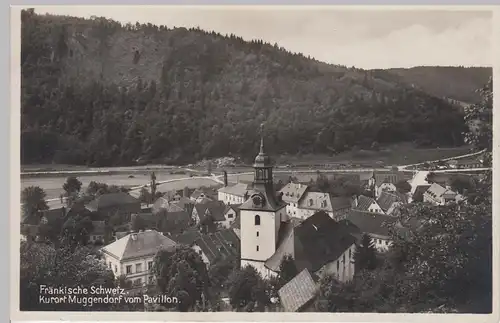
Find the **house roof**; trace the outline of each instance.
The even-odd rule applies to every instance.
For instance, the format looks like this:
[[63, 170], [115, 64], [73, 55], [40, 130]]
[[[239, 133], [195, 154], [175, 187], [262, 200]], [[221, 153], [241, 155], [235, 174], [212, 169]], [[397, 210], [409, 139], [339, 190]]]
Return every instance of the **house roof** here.
[[104, 252], [112, 255], [121, 261], [133, 258], [137, 258], [154, 255], [158, 250], [174, 248], [176, 244], [174, 241], [158, 232], [153, 230], [149, 230], [141, 232], [129, 234], [106, 246], [101, 249]]
[[186, 230], [185, 232], [178, 234], [169, 236], [172, 240], [180, 244], [191, 246], [196, 240], [200, 238], [201, 234], [198, 230], [194, 229], [189, 229], [191, 230]]
[[279, 191], [283, 193], [283, 200], [287, 203], [297, 203], [302, 197], [308, 188], [308, 186], [304, 184], [293, 183], [289, 183], [283, 187], [283, 188]]
[[64, 207], [59, 207], [61, 208], [50, 209], [42, 212], [42, 216], [44, 217], [50, 222], [58, 218], [61, 218], [65, 216], [66, 214], [66, 208]]
[[375, 181], [375, 186], [379, 186], [383, 183], [390, 183], [395, 184], [399, 181], [404, 179], [404, 175], [400, 172], [390, 171], [377, 171], [373, 173], [373, 177]]
[[[368, 212], [364, 212], [356, 211], [352, 210], [344, 221], [347, 226], [352, 229], [351, 224], [359, 228], [360, 233], [372, 234], [378, 236], [389, 237], [389, 228], [399, 220], [395, 217], [379, 214]], [[356, 234], [356, 230], [350, 232]]]
[[169, 201], [167, 198], [163, 197], [159, 197], [154, 203], [152, 207], [152, 209], [153, 213], [157, 213], [161, 211], [174, 212], [182, 211], [184, 209], [180, 205], [172, 201]]
[[208, 188], [202, 187], [204, 188], [198, 188], [194, 191], [193, 192], [190, 197], [192, 199], [196, 199], [200, 198], [203, 193], [206, 197], [211, 198], [215, 196], [215, 197], [217, 196], [217, 192], [213, 189], [212, 188]]
[[219, 189], [218, 192], [229, 194], [240, 197], [244, 197], [245, 193], [251, 191], [251, 184], [241, 183], [241, 182], [231, 186], [226, 186]]
[[104, 235], [105, 233], [105, 221], [92, 221], [93, 227], [91, 234], [96, 235]]
[[209, 201], [211, 202], [197, 204], [194, 206], [200, 219], [200, 222], [202, 222], [206, 216], [211, 215], [216, 222], [219, 221], [225, 221], [225, 219], [224, 214], [226, 209], [226, 205], [221, 201]]
[[458, 194], [449, 189], [447, 189], [436, 183], [433, 183], [427, 190], [425, 193], [433, 196], [437, 198], [447, 195], [453, 197], [457, 195]]
[[357, 206], [355, 204], [353, 207], [354, 210], [364, 211], [368, 211], [369, 207], [373, 204], [371, 203], [376, 203], [376, 201], [374, 199], [363, 195], [359, 195], [357, 198], [358, 203]]
[[423, 197], [423, 195], [428, 189], [431, 185], [430, 184], [428, 185], [418, 185], [413, 193], [412, 198], [413, 201], [421, 201]]
[[231, 228], [236, 229], [240, 229], [241, 227], [241, 222], [240, 213], [237, 213], [236, 217], [235, 218], [235, 219], [231, 225]]
[[225, 206], [224, 215], [230, 210], [236, 211], [235, 212], [237, 217], [240, 213], [239, 206], [242, 204], [230, 204]]
[[339, 258], [351, 245], [355, 243], [355, 238], [341, 225], [330, 217], [327, 213], [320, 211], [310, 217], [294, 228], [295, 235], [294, 244], [296, 264], [299, 269], [308, 268], [311, 272], [315, 272], [326, 264]]
[[294, 232], [295, 222], [289, 221], [290, 222], [281, 223], [280, 229], [278, 233], [278, 239], [277, 248], [274, 254], [270, 258], [266, 260], [265, 265], [268, 268], [276, 272], [278, 272], [281, 263], [286, 255], [292, 253], [294, 246]]
[[213, 233], [200, 235], [198, 239], [193, 243], [196, 245], [200, 247], [200, 248], [211, 263], [216, 260], [224, 258], [228, 256], [232, 256], [239, 257], [240, 253], [240, 241], [232, 229], [226, 229]]
[[351, 205], [350, 199], [342, 197], [331, 197], [330, 193], [314, 192], [309, 192], [309, 191], [304, 194], [303, 198], [299, 202], [297, 207], [305, 209], [322, 210], [328, 212], [336, 211], [342, 209], [349, 208]]
[[384, 212], [388, 211], [391, 206], [395, 203], [397, 202], [402, 203], [406, 203], [406, 198], [401, 194], [395, 192], [393, 193], [382, 191], [381, 194], [377, 200], [377, 204], [381, 207]]
[[115, 193], [109, 193], [101, 195], [86, 205], [86, 208], [92, 211], [97, 211], [100, 209], [115, 206], [131, 204], [136, 204], [140, 205], [140, 201], [127, 193], [123, 192], [117, 192]]
[[290, 312], [294, 312], [298, 311], [315, 297], [318, 291], [318, 287], [315, 283], [311, 275], [307, 269], [304, 269], [290, 281], [281, 288], [278, 292], [282, 305], [285, 310]]

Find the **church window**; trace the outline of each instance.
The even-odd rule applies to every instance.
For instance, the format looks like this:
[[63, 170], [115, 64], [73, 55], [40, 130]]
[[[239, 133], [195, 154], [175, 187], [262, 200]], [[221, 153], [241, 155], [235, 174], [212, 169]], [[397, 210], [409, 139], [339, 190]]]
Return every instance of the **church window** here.
[[260, 217], [261, 216], [257, 215], [255, 217], [255, 225], [260, 225]]
[[258, 238], [259, 236], [259, 232], [257, 230], [256, 235]]
[[259, 246], [256, 246], [256, 251], [259, 251]]
[[340, 261], [338, 259], [337, 261], [337, 272], [339, 269], [339, 265]]

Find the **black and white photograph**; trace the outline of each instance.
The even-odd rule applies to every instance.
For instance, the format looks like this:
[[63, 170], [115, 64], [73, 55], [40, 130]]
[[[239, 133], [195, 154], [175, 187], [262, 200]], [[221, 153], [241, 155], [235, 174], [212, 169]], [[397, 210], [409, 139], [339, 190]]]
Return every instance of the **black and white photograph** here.
[[12, 24], [18, 24], [17, 74], [20, 96], [12, 107], [20, 116], [19, 142], [20, 166], [18, 214], [9, 214], [15, 226], [12, 246], [19, 263], [12, 277], [18, 315], [57, 312], [115, 312], [127, 321], [126, 312], [178, 312], [297, 313], [494, 314], [499, 299], [494, 299], [493, 225], [493, 9], [486, 7], [430, 7], [242, 6], [59, 6], [12, 7]]

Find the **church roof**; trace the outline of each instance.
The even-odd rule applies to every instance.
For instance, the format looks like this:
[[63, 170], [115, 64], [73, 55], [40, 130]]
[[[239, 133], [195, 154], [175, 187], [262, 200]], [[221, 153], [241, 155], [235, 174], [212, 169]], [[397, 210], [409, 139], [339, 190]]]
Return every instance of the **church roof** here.
[[302, 308], [315, 297], [319, 289], [308, 270], [304, 269], [290, 281], [281, 288], [278, 292], [282, 305], [285, 310], [290, 312], [294, 312], [298, 311]]
[[[283, 208], [287, 205], [283, 200], [276, 196], [276, 192], [267, 190], [264, 192], [260, 192], [256, 191], [255, 193], [251, 195], [249, 199], [240, 205], [239, 210], [257, 210], [261, 211], [274, 212]], [[262, 202], [262, 204], [258, 204], [256, 199], [260, 199]]]

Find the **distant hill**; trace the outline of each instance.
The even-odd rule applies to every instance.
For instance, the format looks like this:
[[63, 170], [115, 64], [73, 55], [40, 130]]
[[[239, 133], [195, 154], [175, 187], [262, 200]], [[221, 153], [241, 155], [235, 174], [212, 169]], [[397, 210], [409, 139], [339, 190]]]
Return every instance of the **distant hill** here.
[[[406, 84], [414, 85], [420, 89], [432, 95], [439, 97], [443, 97], [462, 102], [467, 104], [476, 103], [481, 99], [476, 90], [486, 84], [492, 75], [492, 68], [486, 67], [450, 67], [428, 66], [405, 69], [401, 68], [385, 70], [375, 70], [382, 78], [394, 81], [408, 83]], [[381, 75], [385, 73], [389, 73], [397, 76], [397, 79]]]
[[103, 18], [88, 19], [38, 14], [26, 9], [22, 14], [22, 112], [22, 163], [48, 163], [83, 164], [96, 166], [125, 165], [150, 162], [185, 163], [207, 158], [232, 155], [250, 159], [258, 149], [258, 131], [260, 123], [265, 122], [266, 145], [272, 153], [335, 153], [355, 147], [363, 148], [401, 142], [412, 142], [420, 146], [454, 146], [462, 144], [462, 133], [466, 128], [460, 111], [446, 100], [408, 84], [406, 78], [391, 72], [370, 71], [322, 63], [299, 54], [293, 54], [278, 46], [257, 41], [247, 42], [234, 35], [225, 36], [196, 29], [170, 28], [148, 24], [125, 25]]

